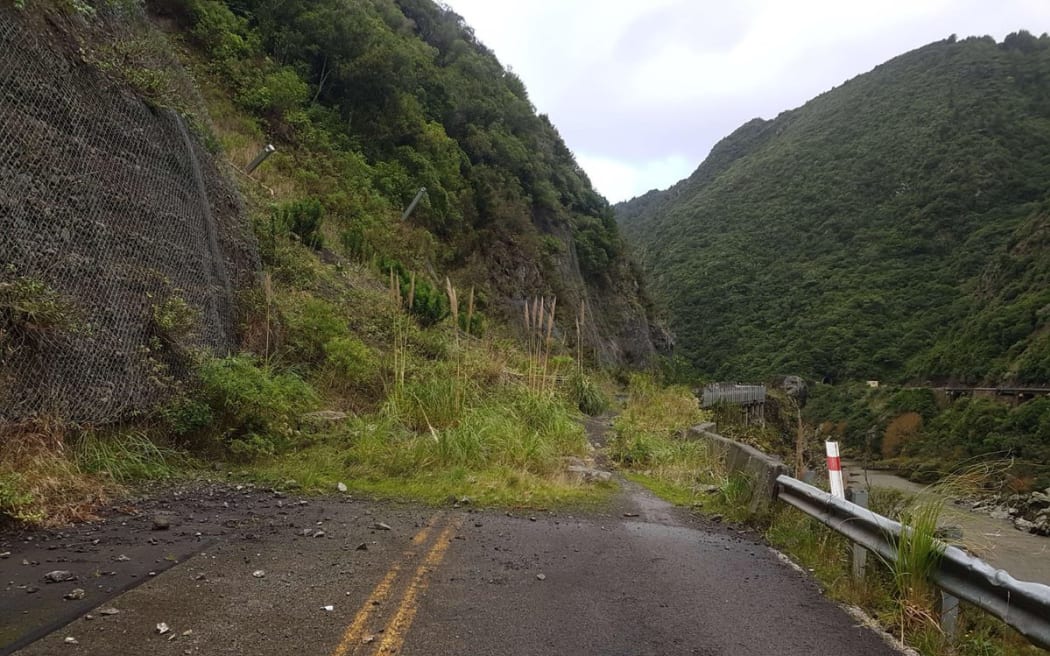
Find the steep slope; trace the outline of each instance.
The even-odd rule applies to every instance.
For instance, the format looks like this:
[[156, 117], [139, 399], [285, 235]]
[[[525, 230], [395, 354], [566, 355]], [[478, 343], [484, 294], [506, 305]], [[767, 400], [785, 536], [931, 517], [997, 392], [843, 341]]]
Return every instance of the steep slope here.
[[[647, 308], [608, 204], [595, 193], [549, 121], [535, 114], [522, 88], [473, 37], [457, 16], [431, 3], [358, 0], [256, 2], [85, 0], [30, 0], [0, 9], [0, 296], [0, 520], [64, 522], [89, 515], [95, 502], [124, 482], [178, 476], [202, 462], [227, 461], [242, 475], [289, 487], [389, 495], [548, 507], [558, 501], [597, 499], [608, 492], [565, 476], [566, 458], [588, 458], [578, 411], [602, 412], [608, 399], [589, 362], [641, 363], [654, 354]], [[269, 142], [277, 151], [250, 173], [245, 168]], [[401, 215], [423, 185], [428, 192], [410, 217]]]
[[1050, 39], [1020, 32], [997, 44], [990, 38], [948, 39], [903, 55], [771, 121], [753, 120], [719, 143], [692, 176], [666, 191], [653, 192], [616, 207], [621, 227], [641, 257], [659, 301], [666, 305], [682, 351], [700, 371], [723, 377], [761, 377], [788, 371], [834, 380], [871, 378], [1043, 382], [1049, 380], [1050, 259], [1046, 246], [1047, 217], [1050, 212]]
[[[648, 303], [624, 250], [611, 207], [596, 191], [546, 116], [538, 116], [520, 79], [505, 69], [457, 14], [428, 0], [350, 0], [220, 2], [216, 0], [158, 0], [151, 5], [155, 14], [172, 19], [193, 47], [206, 53], [208, 74], [217, 75], [232, 92], [236, 104], [258, 117], [260, 129], [295, 158], [325, 156], [331, 175], [309, 186], [325, 210], [326, 229], [353, 257], [397, 260], [397, 270], [415, 271], [439, 288], [448, 273], [460, 284], [477, 286], [482, 311], [516, 325], [526, 297], [558, 296], [563, 330], [575, 332], [573, 317], [585, 305], [587, 349], [603, 364], [640, 364], [651, 360], [661, 333], [650, 328]], [[423, 186], [427, 195], [406, 225], [399, 225], [401, 212]]]
[[[357, 0], [279, 1], [157, 0], [146, 5], [120, 0], [41, 0], [0, 8], [0, 40], [10, 52], [0, 69], [0, 385], [0, 421], [46, 415], [77, 421], [115, 421], [163, 402], [168, 379], [184, 380], [190, 367], [185, 353], [159, 355], [158, 305], [175, 304], [198, 320], [181, 322], [187, 334], [178, 349], [227, 354], [242, 347], [237, 331], [262, 264], [275, 267], [278, 240], [288, 237], [323, 253], [326, 263], [353, 262], [400, 280], [406, 304], [423, 326], [437, 325], [451, 314], [445, 278], [469, 296], [475, 335], [487, 324], [502, 334], [520, 332], [525, 299], [558, 298], [558, 337], [600, 365], [645, 364], [656, 352], [647, 301], [624, 249], [610, 205], [596, 192], [549, 120], [537, 115], [520, 80], [504, 69], [456, 14], [427, 0]], [[269, 142], [279, 150], [256, 174], [270, 196], [247, 207], [220, 170], [226, 161], [243, 168]], [[403, 221], [402, 212], [423, 186], [427, 192], [411, 217]], [[582, 348], [577, 349], [576, 317], [583, 306]]]
[[[236, 188], [179, 113], [152, 105], [81, 58], [62, 15], [45, 17], [0, 6], [0, 48], [5, 54], [0, 66], [0, 295], [0, 436], [7, 423], [36, 418], [58, 422], [102, 423], [121, 420], [169, 399], [171, 379], [185, 380], [189, 370], [188, 350], [224, 354], [238, 349], [237, 322], [242, 318], [236, 293], [254, 285], [260, 258]], [[81, 36], [89, 32], [81, 23], [74, 23]], [[117, 25], [100, 17], [100, 25]]]

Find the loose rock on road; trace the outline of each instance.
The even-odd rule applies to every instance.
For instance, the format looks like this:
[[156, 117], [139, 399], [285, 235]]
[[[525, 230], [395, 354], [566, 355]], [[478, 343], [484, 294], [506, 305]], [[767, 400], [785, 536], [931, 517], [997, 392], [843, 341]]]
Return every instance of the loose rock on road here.
[[[61, 584], [87, 589], [87, 599], [92, 605], [78, 608], [73, 621], [17, 652], [20, 656], [150, 654], [359, 656], [364, 654], [525, 655], [773, 654], [802, 655], [848, 653], [858, 656], [895, 654], [893, 647], [822, 596], [814, 583], [749, 534], [682, 513], [628, 483], [615, 508], [608, 512], [582, 515], [539, 513], [520, 515], [371, 503], [343, 498], [313, 501], [307, 506], [258, 502], [231, 531], [195, 555], [122, 594], [100, 590], [90, 564], [67, 562], [60, 567], [78, 576], [75, 582]], [[0, 634], [11, 641], [21, 617], [27, 617], [25, 583], [12, 579], [10, 562], [22, 561], [27, 542], [7, 542], [10, 558], [0, 562], [9, 584], [0, 600]], [[174, 522], [169, 540], [194, 535]], [[322, 538], [303, 535], [306, 528], [325, 531]]]

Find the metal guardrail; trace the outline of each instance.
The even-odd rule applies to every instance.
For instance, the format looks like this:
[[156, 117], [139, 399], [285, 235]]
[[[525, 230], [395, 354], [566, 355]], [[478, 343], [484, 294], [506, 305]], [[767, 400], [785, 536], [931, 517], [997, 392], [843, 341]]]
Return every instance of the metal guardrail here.
[[[948, 546], [931, 576], [932, 582], [946, 592], [979, 608], [1002, 620], [1041, 648], [1050, 649], [1050, 586], [1016, 580], [1003, 570], [999, 570], [955, 547]], [[896, 522], [788, 476], [782, 475], [776, 479], [777, 498], [809, 515], [889, 562], [895, 561], [898, 541], [903, 530], [911, 530]]]

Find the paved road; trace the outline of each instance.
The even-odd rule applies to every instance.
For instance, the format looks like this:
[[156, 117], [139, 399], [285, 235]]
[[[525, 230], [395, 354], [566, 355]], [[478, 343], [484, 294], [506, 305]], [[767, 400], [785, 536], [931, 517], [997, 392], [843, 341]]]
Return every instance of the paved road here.
[[[524, 655], [762, 654], [801, 655], [848, 653], [858, 656], [896, 654], [885, 642], [821, 596], [815, 584], [750, 535], [684, 515], [629, 483], [613, 512], [581, 516], [440, 510], [342, 500], [315, 501], [306, 507], [254, 520], [270, 528], [246, 539], [224, 539], [193, 558], [155, 576], [118, 597], [94, 601], [121, 611], [108, 617], [95, 610], [18, 652], [19, 656], [148, 654], [287, 656], [291, 654], [350, 656], [369, 654]], [[304, 530], [324, 530], [324, 537], [303, 537]], [[163, 621], [171, 630], [162, 636], [154, 628]], [[380, 520], [392, 530], [375, 527]]]

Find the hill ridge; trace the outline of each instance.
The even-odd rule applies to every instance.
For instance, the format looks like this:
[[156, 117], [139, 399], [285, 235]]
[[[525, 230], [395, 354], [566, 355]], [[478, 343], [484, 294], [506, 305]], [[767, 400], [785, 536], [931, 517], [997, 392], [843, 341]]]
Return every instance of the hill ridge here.
[[[720, 142], [690, 177], [663, 191], [654, 191], [616, 206], [618, 221], [649, 274], [655, 296], [667, 309], [684, 354], [701, 373], [723, 377], [761, 378], [790, 371], [822, 378], [1045, 382], [1050, 376], [1045, 329], [1048, 311], [1046, 253], [1034, 248], [1019, 254], [1007, 248], [1044, 224], [1050, 202], [1045, 185], [1050, 169], [1045, 147], [1050, 144], [1050, 37], [1018, 32], [997, 43], [989, 37], [947, 38], [899, 56], [771, 120], [753, 119]], [[998, 285], [981, 296], [973, 293], [982, 275]], [[991, 276], [996, 267], [1023, 275], [1019, 280]]]

